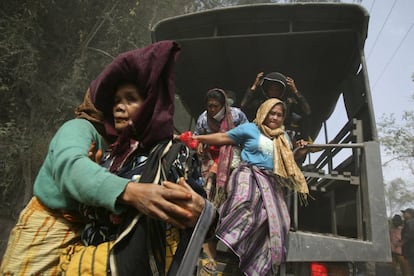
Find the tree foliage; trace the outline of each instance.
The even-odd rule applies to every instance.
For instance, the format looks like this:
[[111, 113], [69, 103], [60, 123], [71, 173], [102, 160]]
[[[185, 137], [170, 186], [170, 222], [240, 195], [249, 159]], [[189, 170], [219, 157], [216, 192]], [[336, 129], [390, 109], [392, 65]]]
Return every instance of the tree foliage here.
[[[31, 191], [34, 179], [46, 153], [49, 141], [59, 126], [65, 121], [73, 117], [73, 110], [81, 101], [90, 81], [119, 53], [149, 44], [151, 28], [158, 20], [196, 10], [196, 6], [192, 0], [160, 1], [145, 0], [141, 1], [131, 0], [119, 1], [111, 0], [102, 2], [97, 0], [49, 1], [39, 1], [18, 0], [0, 2], [1, 15], [0, 19], [0, 106], [0, 150], [2, 157], [0, 163], [0, 220], [13, 222], [21, 209], [31, 196]], [[4, 246], [6, 236], [1, 236], [0, 249]]]
[[393, 114], [383, 115], [378, 123], [380, 136], [380, 141], [387, 155], [390, 155], [391, 159], [385, 162], [384, 165], [389, 165], [389, 163], [395, 160], [401, 161], [401, 164], [406, 165], [414, 175], [414, 169], [413, 165], [414, 159], [414, 111], [405, 111], [398, 122]]
[[[414, 175], [414, 110], [404, 111], [399, 121], [396, 119], [394, 114], [383, 114], [378, 125], [380, 140], [382, 146], [386, 154], [389, 158], [382, 166], [388, 166], [395, 165], [407, 168], [412, 175]], [[408, 206], [413, 206], [414, 200], [412, 185], [412, 180], [408, 179], [411, 183], [407, 183], [404, 179], [398, 178], [388, 183], [385, 183], [385, 192], [387, 208], [391, 215], [400, 212], [401, 208], [404, 208]], [[414, 94], [411, 99], [414, 100]], [[414, 73], [412, 77], [414, 79]]]
[[410, 190], [409, 185], [404, 180], [400, 178], [396, 178], [390, 182], [385, 185], [385, 190], [386, 206], [389, 212], [390, 217], [394, 214], [400, 213], [400, 210], [404, 209], [408, 206], [412, 206], [414, 202], [414, 194]]

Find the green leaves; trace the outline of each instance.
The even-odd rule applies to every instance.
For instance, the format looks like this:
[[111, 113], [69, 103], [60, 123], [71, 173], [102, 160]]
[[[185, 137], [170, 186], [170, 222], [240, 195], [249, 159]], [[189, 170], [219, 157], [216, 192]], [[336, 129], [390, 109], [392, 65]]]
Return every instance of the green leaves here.
[[379, 131], [380, 141], [386, 153], [395, 159], [402, 161], [408, 162], [410, 166], [414, 160], [414, 111], [405, 111], [399, 121], [397, 121], [393, 114], [387, 115], [383, 115], [378, 123], [378, 127]]

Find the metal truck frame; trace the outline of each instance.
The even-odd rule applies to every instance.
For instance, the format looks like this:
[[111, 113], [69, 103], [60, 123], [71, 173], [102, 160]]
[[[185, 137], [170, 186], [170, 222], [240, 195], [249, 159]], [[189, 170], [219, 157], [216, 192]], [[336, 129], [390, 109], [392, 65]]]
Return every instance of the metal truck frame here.
[[[309, 263], [316, 262], [331, 264], [345, 263], [350, 265], [351, 274], [359, 273], [353, 264], [371, 262], [387, 262], [391, 260], [380, 153], [364, 51], [364, 45], [367, 34], [369, 15], [362, 6], [353, 4], [302, 3], [298, 4], [263, 4], [239, 6], [210, 10], [166, 19], [157, 23], [152, 30], [152, 41], [175, 40], [181, 45], [182, 51], [176, 70], [176, 85], [180, 103], [188, 112], [187, 118], [179, 109], [176, 127], [181, 131], [191, 128], [204, 107], [204, 96], [206, 91], [214, 87], [226, 88], [237, 92], [239, 101], [258, 72], [279, 71], [293, 77], [302, 94], [307, 98], [312, 108], [310, 132], [311, 138], [323, 137], [324, 141], [310, 146], [311, 152], [302, 166], [312, 197], [307, 206], [301, 206], [294, 195], [289, 198], [293, 228], [289, 235], [287, 263], [280, 271], [280, 275], [305, 275], [310, 273]], [[342, 124], [332, 122], [338, 130], [330, 137], [333, 128], [328, 126], [327, 122], [333, 113], [342, 104], [347, 120]]]

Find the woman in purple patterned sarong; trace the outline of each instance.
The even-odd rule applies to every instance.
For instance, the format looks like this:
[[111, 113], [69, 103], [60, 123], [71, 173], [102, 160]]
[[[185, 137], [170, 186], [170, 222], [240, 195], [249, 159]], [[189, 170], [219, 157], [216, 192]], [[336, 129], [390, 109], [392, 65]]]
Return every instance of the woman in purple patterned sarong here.
[[282, 101], [273, 98], [264, 102], [258, 109], [255, 120], [251, 123], [243, 124], [227, 132], [208, 135], [192, 136], [199, 141], [210, 145], [237, 144], [242, 145], [241, 158], [242, 162], [239, 167], [232, 172], [227, 188], [227, 199], [219, 210], [220, 218], [216, 231], [217, 237], [233, 251], [239, 258], [240, 268], [245, 275], [276, 275], [280, 264], [286, 257], [285, 243], [290, 225], [290, 216], [284, 199], [283, 186], [298, 192], [306, 200], [308, 190], [305, 178], [295, 162], [290, 141], [284, 130], [283, 124], [285, 117], [286, 107]]

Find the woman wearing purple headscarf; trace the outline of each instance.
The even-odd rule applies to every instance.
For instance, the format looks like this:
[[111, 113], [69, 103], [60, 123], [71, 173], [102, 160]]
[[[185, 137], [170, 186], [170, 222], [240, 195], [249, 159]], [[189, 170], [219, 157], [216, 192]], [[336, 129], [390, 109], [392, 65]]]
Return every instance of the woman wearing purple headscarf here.
[[[204, 199], [196, 193], [181, 179], [179, 185], [166, 181], [159, 185], [147, 185], [155, 179], [151, 176], [143, 176], [139, 182], [117, 175], [135, 146], [142, 152], [147, 154], [161, 141], [171, 139], [173, 135], [174, 85], [172, 70], [180, 47], [172, 41], [164, 41], [119, 55], [90, 85], [83, 104], [76, 111], [78, 118], [66, 122], [56, 133], [49, 146], [49, 151], [34, 183], [34, 196], [22, 212], [16, 225], [11, 233], [7, 249], [2, 261], [0, 274], [27, 275], [54, 275], [58, 273], [59, 253], [70, 245], [79, 242], [81, 232], [85, 225], [79, 212], [79, 205], [101, 207], [117, 215], [127, 210], [134, 215], [138, 213], [155, 221], [163, 221], [180, 228], [193, 227], [204, 206]], [[118, 98], [131, 99], [115, 93], [126, 84], [133, 85], [142, 97], [138, 111], [125, 122], [114, 116], [115, 104]], [[112, 151], [109, 170], [92, 161], [88, 155], [91, 143], [96, 143], [96, 149], [105, 149], [110, 143]], [[119, 123], [124, 124], [121, 131], [116, 131]]]

